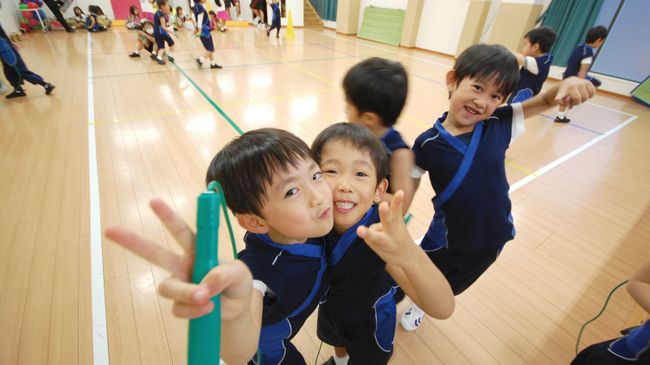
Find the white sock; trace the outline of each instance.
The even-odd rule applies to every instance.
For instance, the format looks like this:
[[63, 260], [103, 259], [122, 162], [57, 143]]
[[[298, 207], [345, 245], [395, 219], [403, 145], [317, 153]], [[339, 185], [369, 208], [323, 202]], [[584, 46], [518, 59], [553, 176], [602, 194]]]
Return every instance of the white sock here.
[[336, 365], [347, 365], [349, 359], [349, 355], [347, 355], [343, 357], [338, 357], [335, 355], [334, 354], [333, 358]]
[[561, 118], [565, 118], [565, 112], [561, 111], [558, 111], [557, 113], [557, 117]]
[[136, 51], [132, 52], [139, 55], [140, 53], [140, 51], [138, 50], [134, 50]]

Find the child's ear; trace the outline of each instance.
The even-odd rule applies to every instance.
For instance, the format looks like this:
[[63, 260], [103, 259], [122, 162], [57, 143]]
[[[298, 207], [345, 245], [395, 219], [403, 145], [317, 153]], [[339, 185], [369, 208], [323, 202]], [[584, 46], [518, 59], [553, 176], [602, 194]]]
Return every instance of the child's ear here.
[[450, 70], [446, 75], [446, 83], [448, 90], [450, 93], [456, 89], [457, 85], [457, 76], [455, 72], [455, 70]]
[[541, 49], [539, 44], [537, 43], [535, 43], [531, 45], [531, 49], [534, 53], [541, 52]]
[[377, 126], [382, 124], [379, 115], [375, 113], [371, 112], [363, 112], [360, 116], [359, 118], [362, 124], [366, 126], [367, 127]]
[[241, 227], [253, 233], [260, 234], [265, 234], [269, 231], [269, 227], [264, 219], [254, 214], [237, 214], [236, 217], [238, 222]]
[[374, 197], [374, 201], [375, 203], [379, 203], [386, 192], [389, 184], [388, 180], [384, 178], [381, 182], [377, 185]]

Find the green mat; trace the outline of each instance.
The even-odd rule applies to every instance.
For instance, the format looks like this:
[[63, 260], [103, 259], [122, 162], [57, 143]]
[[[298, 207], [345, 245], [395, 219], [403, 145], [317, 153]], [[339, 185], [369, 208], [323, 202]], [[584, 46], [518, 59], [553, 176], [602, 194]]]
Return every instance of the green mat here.
[[647, 106], [650, 106], [650, 76], [645, 79], [645, 80], [632, 90], [631, 95], [637, 100]]
[[402, 30], [404, 21], [405, 11], [400, 9], [391, 9], [369, 6], [364, 9], [363, 21], [359, 32], [357, 36], [363, 38], [395, 46], [400, 44]]

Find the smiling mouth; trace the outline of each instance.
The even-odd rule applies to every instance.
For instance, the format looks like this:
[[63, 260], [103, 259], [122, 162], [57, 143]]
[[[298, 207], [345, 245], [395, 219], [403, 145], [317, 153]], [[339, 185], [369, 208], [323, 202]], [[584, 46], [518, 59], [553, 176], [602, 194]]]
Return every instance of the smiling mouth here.
[[345, 201], [337, 201], [333, 204], [337, 212], [345, 213], [351, 211], [357, 204], [353, 202]]
[[466, 106], [464, 106], [464, 109], [471, 115], [479, 115], [480, 113], [479, 111], [470, 107]]

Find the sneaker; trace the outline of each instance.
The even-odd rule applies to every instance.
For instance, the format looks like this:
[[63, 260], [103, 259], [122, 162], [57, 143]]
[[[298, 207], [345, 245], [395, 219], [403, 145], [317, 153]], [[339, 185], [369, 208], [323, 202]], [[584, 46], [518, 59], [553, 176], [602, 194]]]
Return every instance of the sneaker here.
[[321, 364], [322, 365], [336, 365], [335, 360], [334, 362], [334, 358], [332, 355], [327, 361]]
[[6, 96], [6, 99], [10, 99], [19, 97], [23, 97], [27, 95], [26, 94], [23, 89], [17, 89], [15, 90]]
[[424, 314], [422, 310], [414, 306], [410, 307], [402, 316], [400, 320], [400, 324], [403, 329], [408, 332], [416, 330], [421, 325]]
[[134, 52], [130, 54], [129, 53], [129, 57], [133, 58], [137, 58], [141, 57], [139, 53]]
[[271, 36], [270, 35], [270, 29], [268, 29], [267, 32], [267, 37]]
[[155, 53], [151, 53], [150, 56], [151, 59], [155, 61], [157, 61], [157, 55], [156, 57]]
[[168, 56], [168, 60], [173, 63], [174, 63], [174, 57], [170, 56]]
[[157, 56], [153, 56], [153, 58], [157, 63], [161, 65], [165, 65], [167, 63], [162, 59], [158, 58]]
[[48, 83], [45, 84], [47, 85], [44, 85], [46, 95], [50, 95], [55, 88], [55, 85]]
[[222, 66], [215, 63], [216, 64], [211, 64], [210, 67], [212, 69], [220, 69], [224, 68]]
[[200, 58], [197, 58], [195, 59], [199, 68], [201, 68], [203, 63]]
[[557, 123], [563, 123], [565, 124], [570, 122], [571, 120], [569, 118], [565, 117], [559, 118], [561, 117], [555, 117], [554, 122]]

